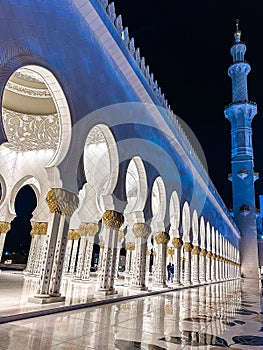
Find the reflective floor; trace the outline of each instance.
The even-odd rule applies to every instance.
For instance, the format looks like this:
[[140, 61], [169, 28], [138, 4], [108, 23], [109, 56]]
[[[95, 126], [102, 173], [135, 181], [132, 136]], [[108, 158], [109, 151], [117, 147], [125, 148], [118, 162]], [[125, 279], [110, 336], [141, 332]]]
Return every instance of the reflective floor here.
[[242, 281], [227, 282], [187, 289], [121, 302], [51, 315], [2, 324], [0, 326], [0, 349], [63, 349], [67, 350], [82, 349], [94, 349], [98, 350], [115, 349], [123, 350], [142, 349], [156, 350], [169, 349], [221, 349], [222, 347], [234, 349], [263, 349], [263, 324], [262, 295], [241, 291]]

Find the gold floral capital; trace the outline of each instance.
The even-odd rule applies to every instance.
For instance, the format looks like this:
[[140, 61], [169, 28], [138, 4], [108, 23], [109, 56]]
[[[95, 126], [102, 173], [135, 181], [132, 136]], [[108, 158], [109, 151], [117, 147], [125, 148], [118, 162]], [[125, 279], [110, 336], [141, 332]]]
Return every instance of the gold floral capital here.
[[187, 252], [191, 252], [193, 247], [191, 243], [189, 242], [185, 242], [184, 245], [184, 250]]
[[194, 246], [192, 250], [192, 255], [198, 255], [199, 254], [201, 250], [200, 250], [199, 246]]
[[212, 255], [212, 259], [216, 260], [217, 258], [217, 256], [214, 252]]
[[124, 231], [119, 231], [118, 236], [118, 242], [121, 243], [121, 242], [124, 237]]
[[10, 230], [11, 226], [12, 225], [8, 222], [0, 221], [0, 232], [1, 234], [5, 234]]
[[156, 234], [155, 239], [156, 243], [159, 244], [168, 244], [168, 243], [170, 239], [170, 235], [168, 233], [164, 232], [160, 232]]
[[79, 232], [81, 236], [95, 236], [99, 229], [99, 225], [96, 223], [81, 223], [79, 227]]
[[80, 234], [79, 234], [78, 230], [76, 230], [70, 229], [68, 233], [68, 240], [78, 240], [80, 238]]
[[202, 248], [199, 255], [202, 256], [207, 256], [207, 252], [206, 249], [203, 248], [203, 250]]
[[180, 249], [182, 247], [183, 243], [182, 239], [180, 238], [175, 237], [174, 239], [173, 237], [172, 244], [173, 244], [175, 248]]
[[147, 250], [146, 255], [149, 256], [151, 255], [151, 251], [149, 250]]
[[106, 210], [103, 215], [102, 219], [104, 224], [107, 228], [111, 228], [114, 230], [119, 230], [121, 226], [122, 226], [124, 221], [124, 217], [123, 214], [112, 210]]
[[142, 223], [135, 223], [132, 230], [135, 237], [136, 238], [143, 237], [141, 238], [147, 239], [149, 236], [151, 232], [151, 228], [148, 224]]
[[167, 250], [167, 254], [170, 255], [174, 255], [174, 248], [172, 247], [168, 247]]
[[127, 242], [126, 245], [126, 250], [131, 250], [129, 251], [135, 250], [135, 243], [133, 242]]
[[37, 222], [33, 224], [30, 234], [32, 235], [30, 236], [39, 235], [46, 235], [48, 226], [48, 223], [46, 222]]
[[212, 254], [209, 250], [206, 255], [206, 257], [210, 259], [212, 256]]
[[104, 249], [105, 243], [102, 241], [99, 242], [99, 247], [102, 249]]
[[57, 213], [61, 215], [71, 216], [77, 208], [78, 206], [79, 201], [78, 197], [75, 193], [59, 188], [52, 188], [48, 193], [46, 197], [46, 201], [49, 207], [51, 213]]

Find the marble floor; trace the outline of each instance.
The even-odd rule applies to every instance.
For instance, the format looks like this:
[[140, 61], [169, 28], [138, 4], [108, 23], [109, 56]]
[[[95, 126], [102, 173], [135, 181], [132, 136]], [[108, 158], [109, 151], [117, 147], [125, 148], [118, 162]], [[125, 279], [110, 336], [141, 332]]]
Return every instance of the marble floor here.
[[[134, 299], [118, 301], [121, 296], [116, 296], [113, 302], [95, 306], [15, 321], [0, 324], [0, 349], [26, 349], [30, 350], [57, 349], [72, 350], [91, 349], [100, 350], [115, 349], [119, 350], [146, 349], [150, 350], [175, 349], [220, 349], [224, 347], [234, 349], [263, 349], [263, 322], [262, 295], [255, 293], [251, 290], [244, 291], [241, 280], [236, 280], [191, 288], [176, 290], [170, 289], [163, 293], [150, 296], [146, 294]], [[23, 276], [2, 274], [0, 278], [0, 290], [1, 294], [0, 307], [0, 315], [28, 311], [24, 288], [18, 288], [18, 282], [24, 285]], [[2, 280], [9, 279], [9, 290], [12, 290], [11, 280], [13, 280], [13, 292], [9, 293], [6, 285], [6, 294], [3, 294]], [[83, 290], [75, 300], [83, 301], [85, 298]], [[122, 288], [122, 295], [128, 295], [123, 285], [116, 288]], [[46, 305], [35, 305], [34, 308], [46, 308]], [[9, 310], [5, 312], [4, 302]], [[78, 289], [75, 283], [73, 289]], [[14, 302], [13, 309], [10, 305]]]

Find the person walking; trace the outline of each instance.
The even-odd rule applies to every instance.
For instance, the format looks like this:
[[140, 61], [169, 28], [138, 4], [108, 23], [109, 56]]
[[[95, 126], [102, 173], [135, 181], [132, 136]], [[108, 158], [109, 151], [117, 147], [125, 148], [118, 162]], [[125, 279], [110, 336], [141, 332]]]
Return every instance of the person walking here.
[[171, 282], [173, 282], [174, 274], [174, 265], [173, 263], [170, 267], [170, 278]]
[[169, 281], [170, 280], [170, 276], [171, 272], [170, 273], [171, 262], [169, 262], [169, 264], [167, 266], [167, 270], [168, 276], [167, 280]]

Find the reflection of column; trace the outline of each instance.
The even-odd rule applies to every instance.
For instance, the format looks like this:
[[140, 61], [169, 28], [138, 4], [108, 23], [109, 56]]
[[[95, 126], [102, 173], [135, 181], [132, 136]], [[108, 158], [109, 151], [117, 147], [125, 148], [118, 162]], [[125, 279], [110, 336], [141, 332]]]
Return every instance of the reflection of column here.
[[116, 265], [115, 277], [117, 280], [118, 276], [119, 266], [120, 255], [120, 251], [121, 249], [124, 236], [124, 232], [123, 231], [119, 231], [118, 238], [117, 250]]
[[199, 270], [200, 282], [203, 283], [206, 281], [206, 258], [207, 252], [205, 248], [201, 249], [199, 256]]
[[70, 274], [74, 274], [75, 273], [76, 261], [78, 249], [78, 243], [80, 236], [80, 235], [77, 230], [69, 230], [69, 235], [72, 236], [73, 244], [71, 255], [70, 265], [69, 270]]
[[194, 246], [191, 252], [192, 254], [192, 258], [191, 273], [192, 277], [191, 279], [193, 283], [194, 284], [198, 284], [200, 283], [199, 278], [199, 257], [200, 249], [198, 246]]
[[135, 237], [135, 260], [134, 269], [132, 277], [132, 286], [138, 288], [143, 289], [147, 288], [145, 286], [145, 277], [146, 261], [147, 243], [147, 239], [149, 236], [151, 232], [151, 230], [150, 226], [144, 223], [135, 223], [133, 227], [133, 233]]
[[164, 287], [166, 286], [166, 261], [167, 249], [167, 245], [170, 239], [170, 237], [168, 233], [164, 232], [160, 232], [155, 235], [155, 240], [157, 244], [158, 250], [157, 258], [157, 262], [155, 266], [154, 276], [154, 280], [155, 284], [160, 285]]
[[60, 297], [60, 288], [65, 251], [68, 233], [69, 223], [70, 217], [76, 209], [78, 205], [78, 198], [76, 194], [63, 189], [53, 188], [48, 193], [46, 199], [48, 205], [51, 213], [51, 221], [48, 227], [47, 237], [46, 241], [47, 245], [47, 250], [44, 255], [42, 273], [36, 297], [43, 298], [51, 296], [54, 297]]
[[83, 223], [80, 225], [80, 229], [83, 235], [85, 234], [87, 239], [86, 244], [86, 248], [84, 257], [83, 266], [82, 279], [85, 280], [89, 280], [90, 278], [90, 270], [92, 261], [92, 257], [94, 242], [94, 238], [99, 229], [99, 227], [97, 223]]
[[185, 257], [184, 264], [184, 278], [183, 285], [186, 286], [190, 285], [191, 283], [191, 258], [192, 244], [189, 242], [185, 242], [183, 248], [184, 246], [184, 259]]
[[211, 261], [212, 254], [209, 250], [206, 255], [206, 280], [207, 282], [211, 282], [212, 281], [211, 276], [211, 266], [212, 262]]
[[177, 237], [178, 238], [173, 238], [172, 242], [174, 246], [174, 282], [175, 286], [177, 286], [181, 285], [180, 279], [181, 275], [181, 248], [183, 244], [183, 242], [181, 239]]
[[4, 246], [6, 237], [6, 233], [10, 230], [11, 226], [9, 222], [6, 222], [0, 221], [0, 262], [2, 258], [3, 250]]
[[66, 245], [66, 249], [64, 262], [63, 269], [63, 273], [67, 273], [66, 274], [69, 272], [70, 262], [72, 246], [72, 241], [73, 239], [69, 229], [67, 244]]
[[103, 292], [106, 294], [111, 294], [115, 293], [114, 286], [114, 281], [116, 264], [117, 248], [118, 232], [124, 221], [124, 218], [122, 214], [112, 210], [107, 210], [103, 215], [103, 228], [105, 240], [105, 245], [102, 264], [101, 271], [99, 277], [99, 291]]

